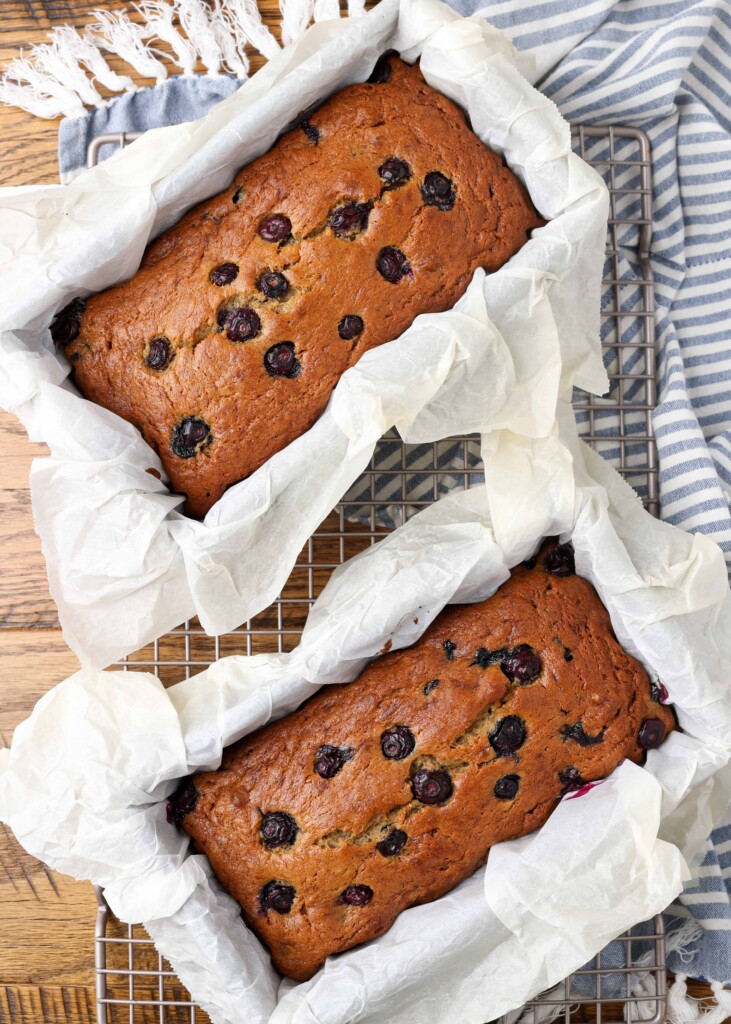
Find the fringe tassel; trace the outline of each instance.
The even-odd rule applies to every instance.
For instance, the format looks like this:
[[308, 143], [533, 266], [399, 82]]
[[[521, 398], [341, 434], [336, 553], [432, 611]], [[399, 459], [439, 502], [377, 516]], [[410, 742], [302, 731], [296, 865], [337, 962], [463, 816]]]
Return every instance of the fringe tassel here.
[[337, 19], [340, 17], [340, 11], [339, 0], [315, 0], [314, 7], [314, 20], [318, 22], [326, 20]]
[[188, 38], [195, 47], [202, 62], [207, 69], [209, 75], [214, 77], [219, 75], [223, 56], [209, 17], [210, 9], [200, 0], [175, 0], [175, 9]]
[[722, 1024], [731, 1017], [731, 990], [718, 982], [712, 982], [711, 988], [716, 1005], [710, 1011], [706, 1020], [706, 1024]]
[[82, 104], [94, 106], [102, 103], [102, 97], [77, 61], [57, 40], [52, 39], [50, 43], [37, 46], [34, 52], [35, 67], [56, 81], [64, 83], [66, 87], [77, 95]]
[[630, 976], [630, 994], [634, 997], [633, 1001], [625, 1004], [623, 1012], [625, 1021], [632, 1022], [652, 1019], [656, 1015], [658, 1008], [657, 1002], [653, 1001], [653, 997], [657, 997], [657, 987], [655, 977], [651, 972], [641, 970], [654, 963], [655, 951], [651, 949], [638, 959], [637, 964], [638, 971]]
[[731, 991], [718, 982], [711, 983], [712, 998], [706, 1000], [693, 998], [688, 995], [686, 974], [677, 974], [668, 994], [668, 1024], [723, 1024], [731, 1014]]
[[631, 994], [635, 999], [631, 1002], [625, 1004], [623, 1012], [626, 1021], [631, 1022], [652, 1020], [656, 1015], [658, 1010], [657, 993], [657, 988], [654, 976], [648, 973], [645, 977], [637, 980], [631, 987]]
[[705, 1011], [702, 1005], [702, 1001], [688, 996], [686, 982], [687, 976], [683, 974], [677, 974], [668, 994], [668, 1024], [701, 1024], [705, 1015]]
[[215, 8], [212, 21], [212, 27], [218, 44], [222, 54], [224, 67], [236, 77], [242, 80], [248, 79], [249, 69], [249, 62], [245, 52], [246, 40], [238, 24], [230, 15], [221, 0], [215, 0]]
[[4, 104], [22, 109], [33, 115], [47, 119], [52, 119], [64, 116], [76, 116], [64, 108], [57, 98], [42, 94], [28, 84], [11, 80], [11, 72], [9, 67], [6, 75], [0, 81], [0, 101]]
[[43, 71], [32, 61], [22, 56], [11, 62], [7, 69], [5, 77], [0, 82], [0, 97], [5, 102], [11, 102], [31, 113], [46, 117], [75, 116], [85, 113], [85, 107], [76, 93], [64, 86], [63, 82]]
[[197, 57], [196, 49], [191, 42], [178, 32], [174, 24], [175, 12], [174, 8], [161, 0], [143, 0], [133, 5], [144, 20], [144, 39], [155, 38], [167, 44], [175, 55], [176, 60], [184, 75], [190, 75], [194, 74]]
[[226, 9], [229, 16], [234, 20], [245, 39], [267, 59], [273, 58], [280, 50], [279, 44], [269, 28], [264, 25], [257, 5], [256, 0], [227, 0]]
[[98, 48], [90, 38], [83, 36], [74, 28], [70, 26], [59, 26], [51, 31], [51, 39], [66, 55], [77, 63], [85, 66], [100, 85], [113, 92], [133, 91], [137, 88], [130, 77], [119, 74], [111, 69]]
[[281, 25], [282, 31], [282, 39], [284, 46], [289, 45], [303, 35], [312, 18], [313, 12], [314, 0], [279, 0], [279, 6], [282, 19]]
[[[143, 78], [152, 78], [157, 85], [167, 79], [169, 65], [175, 62], [184, 75], [193, 75], [198, 57], [212, 77], [226, 71], [245, 81], [249, 74], [249, 61], [244, 48], [249, 44], [269, 60], [281, 50], [276, 38], [263, 22], [255, 0], [134, 0], [132, 6], [142, 20], [133, 22], [126, 12], [94, 11], [95, 22], [82, 33], [67, 25], [53, 29], [49, 42], [33, 47], [28, 54], [13, 61], [0, 79], [0, 101], [45, 118], [83, 116], [86, 106], [97, 106], [104, 102], [97, 86], [114, 93], [137, 89], [131, 77], [113, 71], [103, 55], [102, 50], [120, 57]], [[284, 46], [300, 39], [312, 20], [321, 21], [340, 17], [340, 0], [279, 0]], [[365, 14], [365, 0], [348, 0], [349, 15], [358, 16]], [[168, 46], [174, 59], [154, 48], [150, 41], [156, 39]]]
[[103, 48], [119, 56], [143, 77], [153, 78], [158, 85], [167, 78], [167, 71], [164, 64], [153, 55], [151, 48], [145, 45], [144, 28], [134, 23], [124, 13], [98, 10], [93, 13], [98, 20], [88, 28], [87, 32], [92, 39], [98, 40]]

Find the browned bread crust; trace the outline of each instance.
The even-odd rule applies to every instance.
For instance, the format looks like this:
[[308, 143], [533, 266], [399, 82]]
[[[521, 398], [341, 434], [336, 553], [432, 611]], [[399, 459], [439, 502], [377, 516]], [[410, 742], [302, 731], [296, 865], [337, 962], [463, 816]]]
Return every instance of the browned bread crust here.
[[[327, 957], [385, 933], [402, 909], [439, 898], [482, 865], [492, 844], [524, 835], [544, 823], [563, 793], [607, 776], [625, 757], [640, 763], [648, 747], [658, 745], [675, 725], [672, 711], [658, 702], [664, 691], [617, 643], [608, 615], [591, 585], [574, 574], [560, 575], [574, 565], [570, 549], [544, 548], [534, 567], [519, 567], [491, 599], [471, 605], [448, 607], [413, 647], [379, 657], [351, 684], [326, 687], [295, 712], [249, 736], [226, 751], [220, 771], [198, 775], [172, 802], [172, 816], [208, 856], [217, 877], [242, 906], [246, 922], [268, 947], [277, 970], [296, 980], [308, 979]], [[424, 803], [430, 792], [439, 802]]]
[[[388, 81], [350, 85], [320, 107], [308, 121], [285, 134], [269, 152], [244, 168], [225, 192], [195, 208], [149, 247], [139, 272], [129, 280], [62, 312], [51, 330], [71, 361], [74, 381], [85, 396], [134, 423], [159, 455], [174, 491], [187, 494], [186, 512], [201, 517], [231, 484], [245, 478], [312, 425], [321, 414], [340, 375], [366, 351], [398, 337], [419, 313], [441, 311], [454, 305], [479, 266], [493, 272], [521, 247], [531, 229], [542, 223], [517, 177], [470, 130], [460, 109], [426, 84], [418, 68], [390, 57]], [[401, 249], [411, 269], [395, 283], [385, 279], [376, 262], [385, 247]], [[258, 232], [273, 214], [288, 217], [292, 230], [282, 242], [264, 240]], [[280, 297], [266, 297], [260, 281], [265, 273], [284, 274], [288, 290]], [[253, 335], [247, 340], [232, 341], [221, 323], [222, 307], [248, 310], [231, 325], [235, 335]], [[403, 171], [391, 158], [408, 164], [409, 179], [393, 182]], [[371, 205], [367, 210], [339, 212], [352, 203]]]

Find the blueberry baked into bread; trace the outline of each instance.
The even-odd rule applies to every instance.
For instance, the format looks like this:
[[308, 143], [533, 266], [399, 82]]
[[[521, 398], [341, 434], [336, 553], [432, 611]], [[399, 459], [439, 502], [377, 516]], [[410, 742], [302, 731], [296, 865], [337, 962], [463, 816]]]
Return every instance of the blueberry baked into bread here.
[[85, 396], [133, 423], [158, 453], [174, 491], [187, 495], [186, 512], [202, 517], [229, 486], [246, 477], [315, 423], [342, 373], [370, 349], [398, 337], [419, 314], [449, 309], [464, 291], [478, 266], [494, 272], [512, 256], [541, 221], [519, 179], [470, 130], [460, 109], [427, 85], [418, 68], [391, 56], [380, 60], [368, 82], [347, 87], [287, 132], [270, 151], [244, 168], [226, 191], [195, 208], [149, 247], [136, 276], [88, 300], [76, 299], [57, 316], [50, 333], [71, 362], [74, 381]]
[[379, 657], [351, 684], [325, 687], [299, 709], [228, 748], [219, 771], [197, 775], [168, 802], [168, 817], [193, 838], [195, 849], [206, 853], [219, 880], [241, 905], [246, 922], [270, 950], [275, 968], [294, 980], [307, 980], [328, 956], [384, 934], [402, 910], [441, 897], [483, 864], [493, 843], [521, 836], [544, 824], [562, 795], [608, 775], [625, 757], [640, 763], [647, 749], [658, 746], [675, 724], [672, 711], [660, 703], [668, 694], [618, 645], [607, 613], [590, 583], [575, 575], [572, 548], [549, 545], [522, 567], [486, 602], [446, 608], [413, 647]]

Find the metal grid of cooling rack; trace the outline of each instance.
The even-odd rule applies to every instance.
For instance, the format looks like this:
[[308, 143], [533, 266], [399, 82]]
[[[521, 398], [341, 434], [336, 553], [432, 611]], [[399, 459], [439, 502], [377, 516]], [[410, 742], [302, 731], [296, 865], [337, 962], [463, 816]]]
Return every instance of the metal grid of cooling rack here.
[[602, 305], [602, 341], [610, 385], [608, 394], [600, 398], [584, 393], [575, 396], [574, 406], [582, 436], [613, 465], [639, 493], [649, 511], [658, 515], [659, 471], [651, 416], [657, 400], [653, 279], [650, 258], [652, 234], [652, 175], [650, 143], [643, 131], [627, 127], [576, 126], [573, 130], [575, 146], [581, 156], [601, 173], [609, 187], [610, 207]]
[[[603, 176], [611, 193], [602, 308], [602, 343], [611, 389], [602, 399], [578, 392], [573, 405], [584, 438], [626, 478], [654, 514], [658, 507], [658, 473], [651, 418], [656, 398], [653, 293], [649, 257], [652, 229], [652, 183], [649, 139], [637, 128], [577, 126], [572, 130], [576, 151]], [[223, 655], [291, 650], [298, 641], [309, 610], [335, 567], [367, 547], [429, 503], [454, 488], [466, 488], [483, 479], [478, 440], [468, 435], [426, 445], [406, 446], [393, 433], [379, 440], [370, 467], [306, 544], [279, 598], [268, 608], [230, 634], [209, 638], [196, 621], [187, 622], [124, 661], [124, 669], [153, 670], [167, 686], [200, 671]], [[600, 960], [529, 1004], [527, 1024], [535, 1024], [557, 1009], [566, 1021], [641, 1021], [657, 1024], [664, 1019], [666, 986], [664, 934], [661, 916], [641, 927], [641, 938], [632, 932], [618, 940], [619, 955], [610, 964]], [[192, 1024], [203, 1024], [209, 1018], [196, 1006], [141, 927], [117, 923], [98, 890], [99, 906], [95, 939], [98, 1024]], [[89, 147], [88, 166], [98, 163], [104, 146], [122, 147], [138, 134], [116, 133], [98, 137]]]
[[[541, 1024], [547, 1014], [564, 1024], [609, 1024], [622, 1021], [626, 1024], [662, 1024], [665, 1014], [667, 985], [663, 920], [659, 915], [638, 930], [632, 929], [613, 944], [611, 963], [602, 962], [602, 953], [588, 966], [574, 973], [553, 989], [526, 1004], [521, 1024]], [[95, 934], [97, 1024], [207, 1024], [210, 1018], [191, 999], [170, 966], [158, 952], [142, 927], [121, 924], [114, 919], [97, 888], [99, 904]], [[507, 1024], [509, 1018], [501, 1018], [500, 1024]]]

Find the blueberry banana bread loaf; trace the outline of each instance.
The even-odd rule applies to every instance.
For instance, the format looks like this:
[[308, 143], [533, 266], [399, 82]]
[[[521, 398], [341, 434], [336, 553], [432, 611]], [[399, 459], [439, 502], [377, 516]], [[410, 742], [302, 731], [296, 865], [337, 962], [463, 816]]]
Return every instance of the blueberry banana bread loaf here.
[[660, 703], [668, 695], [617, 643], [606, 611], [589, 583], [575, 575], [571, 547], [545, 547], [533, 562], [518, 568], [493, 597], [481, 603], [447, 608], [413, 647], [379, 657], [351, 684], [325, 687], [299, 709], [228, 748], [219, 771], [197, 775], [168, 802], [168, 817], [193, 837], [195, 849], [206, 853], [219, 880], [241, 905], [246, 922], [270, 949], [275, 968], [294, 980], [307, 980], [328, 956], [383, 934], [403, 909], [441, 897], [482, 865], [492, 844], [526, 834], [544, 823], [562, 795], [608, 775], [625, 757], [640, 763], [647, 749], [658, 746], [675, 723], [671, 710]]
[[521, 247], [531, 229], [542, 223], [519, 179], [470, 130], [460, 109], [427, 85], [418, 68], [390, 56], [378, 64], [369, 82], [347, 87], [287, 132], [269, 152], [244, 168], [225, 192], [197, 207], [150, 246], [135, 277], [88, 300], [76, 299], [59, 314], [50, 331], [71, 362], [74, 381], [84, 395], [133, 423], [159, 455], [173, 490], [187, 495], [186, 512], [201, 517], [229, 486], [250, 474], [316, 422], [341, 374], [368, 350], [398, 337], [418, 314], [449, 309], [466, 288], [476, 268], [494, 271]]

